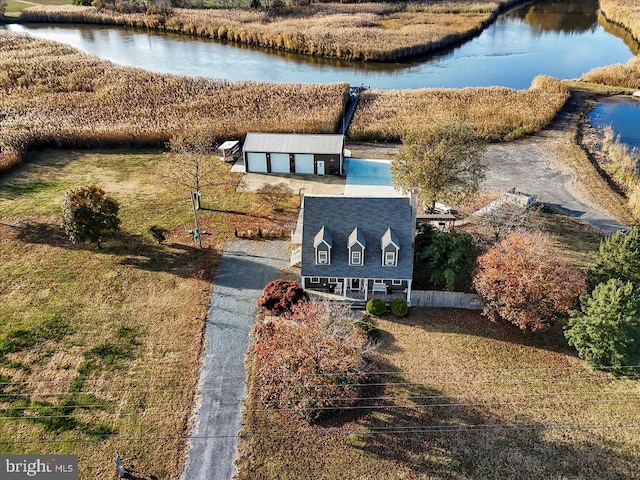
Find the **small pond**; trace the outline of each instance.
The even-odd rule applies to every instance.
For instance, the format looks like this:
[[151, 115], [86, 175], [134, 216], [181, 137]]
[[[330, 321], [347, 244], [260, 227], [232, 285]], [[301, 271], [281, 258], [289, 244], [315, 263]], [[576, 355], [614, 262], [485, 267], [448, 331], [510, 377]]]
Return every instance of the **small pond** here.
[[599, 129], [611, 126], [614, 132], [620, 136], [620, 141], [625, 144], [631, 147], [640, 149], [640, 98], [629, 96], [618, 96], [600, 99], [600, 104], [589, 113], [589, 119], [592, 126]]

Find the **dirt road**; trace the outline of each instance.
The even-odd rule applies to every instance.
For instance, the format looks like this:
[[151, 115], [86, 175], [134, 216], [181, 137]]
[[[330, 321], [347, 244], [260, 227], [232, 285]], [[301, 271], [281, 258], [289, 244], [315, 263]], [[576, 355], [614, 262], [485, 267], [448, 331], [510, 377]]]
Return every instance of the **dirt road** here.
[[[577, 108], [581, 100], [580, 96], [574, 96], [561, 113], [550, 126], [540, 132], [515, 141], [488, 145], [484, 160], [488, 166], [487, 175], [483, 189], [499, 192], [504, 192], [514, 188], [519, 191], [537, 195], [538, 201], [546, 203], [568, 215], [585, 221], [608, 233], [624, 227], [615, 217], [594, 201], [581, 183], [580, 177], [572, 168], [568, 167], [565, 157], [575, 150], [575, 131], [578, 120]], [[347, 148], [352, 151], [352, 156], [362, 158], [392, 158], [399, 145], [352, 142], [347, 144]]]

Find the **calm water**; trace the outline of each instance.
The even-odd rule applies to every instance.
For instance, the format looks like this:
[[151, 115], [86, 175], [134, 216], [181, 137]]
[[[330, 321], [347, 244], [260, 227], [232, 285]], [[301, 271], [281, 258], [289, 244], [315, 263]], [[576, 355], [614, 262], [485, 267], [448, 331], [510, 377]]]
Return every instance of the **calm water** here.
[[281, 82], [323, 83], [346, 81], [353, 85], [367, 84], [374, 88], [460, 87], [499, 85], [526, 89], [537, 74], [546, 74], [559, 78], [575, 78], [597, 66], [627, 62], [634, 52], [640, 50], [637, 44], [623, 39], [623, 34], [610, 25], [599, 25], [596, 13], [598, 0], [570, 0], [554, 1], [544, 0], [535, 4], [519, 8], [501, 16], [493, 25], [462, 46], [408, 62], [389, 64], [348, 62], [314, 58], [184, 36], [113, 27], [81, 25], [6, 25], [5, 29], [63, 42], [119, 64], [141, 67], [150, 71], [238, 80]]
[[592, 110], [589, 114], [589, 118], [592, 125], [597, 128], [603, 128], [611, 125], [614, 132], [619, 135], [621, 142], [633, 147], [640, 148], [640, 98], [630, 97], [613, 97], [600, 99], [600, 105]]

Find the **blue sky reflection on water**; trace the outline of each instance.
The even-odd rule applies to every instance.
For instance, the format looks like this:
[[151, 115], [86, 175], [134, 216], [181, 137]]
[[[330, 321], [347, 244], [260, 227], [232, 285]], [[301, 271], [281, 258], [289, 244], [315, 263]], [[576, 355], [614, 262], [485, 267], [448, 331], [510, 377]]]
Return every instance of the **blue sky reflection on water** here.
[[[245, 80], [277, 82], [326, 83], [346, 81], [353, 85], [367, 84], [374, 88], [391, 89], [402, 88], [487, 86], [498, 85], [516, 88], [528, 88], [533, 78], [540, 73], [559, 78], [575, 78], [597, 66], [627, 62], [633, 54], [629, 46], [620, 38], [607, 32], [596, 20], [596, 0], [544, 1], [514, 10], [501, 16], [478, 36], [458, 47], [406, 62], [392, 63], [358, 63], [298, 55], [186, 36], [98, 25], [46, 25], [42, 24], [8, 25], [6, 29], [67, 43], [79, 49], [123, 65], [135, 66], [157, 72], [228, 79], [232, 81]], [[583, 8], [576, 12], [576, 2]]]

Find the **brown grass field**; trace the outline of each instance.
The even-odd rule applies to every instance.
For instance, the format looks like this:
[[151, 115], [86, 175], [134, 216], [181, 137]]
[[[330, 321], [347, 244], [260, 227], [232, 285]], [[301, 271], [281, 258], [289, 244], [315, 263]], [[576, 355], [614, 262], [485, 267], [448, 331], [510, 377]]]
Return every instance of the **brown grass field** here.
[[344, 478], [344, 471], [353, 479], [453, 479], [522, 478], [627, 479], [640, 478], [637, 467], [639, 461], [640, 392], [636, 381], [591, 371], [564, 344], [560, 332], [554, 331], [541, 335], [523, 334], [513, 326], [491, 323], [475, 311], [416, 308], [404, 320], [387, 317], [376, 320], [382, 336], [376, 357], [380, 372], [378, 384], [358, 406], [334, 419], [315, 426], [307, 426], [284, 411], [268, 411], [255, 404], [245, 418], [239, 463], [240, 479], [309, 479]]
[[549, 123], [561, 109], [569, 97], [568, 90], [559, 81], [545, 77], [537, 77], [529, 90], [516, 90], [504, 87], [449, 89], [389, 90], [378, 90], [364, 91], [349, 130], [350, 138], [357, 141], [379, 140], [398, 141], [408, 129], [420, 128], [436, 122], [452, 118], [469, 124], [478, 135], [488, 141], [510, 140], [541, 129]]
[[123, 14], [104, 10], [98, 11], [92, 7], [37, 7], [24, 11], [22, 17], [28, 21], [99, 23], [145, 27], [285, 50], [304, 54], [364, 61], [392, 61], [404, 57], [421, 54], [458, 42], [478, 31], [494, 18], [500, 7], [515, 2], [511, 0], [476, 0], [415, 3], [364, 3], [360, 4], [318, 3], [300, 7], [261, 11], [238, 9], [197, 10], [193, 9], [174, 9], [170, 16], [135, 14]]
[[3, 114], [0, 118], [0, 172], [17, 164], [30, 149], [46, 146], [81, 147], [112, 145], [164, 145], [173, 134], [187, 128], [196, 129], [218, 141], [230, 138], [241, 138], [249, 131], [332, 133], [340, 123], [344, 100], [348, 92], [348, 83], [320, 85], [290, 84], [273, 84], [258, 82], [235, 82], [155, 74], [138, 69], [117, 66], [58, 43], [3, 32], [0, 36], [0, 103], [3, 107]]
[[[213, 159], [220, 186], [203, 190], [200, 227], [212, 234], [203, 236], [204, 250], [200, 250], [186, 231], [194, 226], [189, 194], [161, 181], [166, 154], [153, 151], [91, 151], [43, 150], [12, 171], [0, 176], [0, 410], [0, 452], [5, 453], [69, 453], [78, 454], [81, 480], [115, 478], [113, 456], [118, 449], [126, 467], [133, 466], [132, 479], [177, 479], [181, 473], [199, 371], [203, 328], [216, 264], [224, 241], [233, 237], [235, 228], [280, 229], [295, 221], [297, 197], [292, 197], [282, 213], [275, 214], [253, 194], [234, 192], [240, 176], [229, 172], [229, 166]], [[121, 203], [122, 231], [99, 250], [93, 245], [70, 245], [60, 226], [60, 201], [68, 188], [93, 182], [100, 184]], [[159, 246], [147, 231], [154, 224], [170, 230], [165, 243]]]

